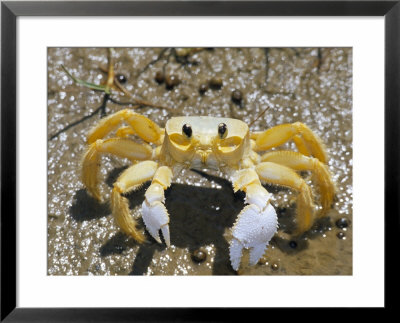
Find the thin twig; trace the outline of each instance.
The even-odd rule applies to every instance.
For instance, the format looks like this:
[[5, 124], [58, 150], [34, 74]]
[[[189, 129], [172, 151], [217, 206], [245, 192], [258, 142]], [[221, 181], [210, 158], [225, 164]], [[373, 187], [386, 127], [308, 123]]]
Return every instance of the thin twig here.
[[256, 118], [257, 119], [255, 119], [248, 125], [249, 127], [250, 128], [261, 116], [265, 114], [265, 112], [270, 108], [269, 106], [263, 110]]
[[[174, 111], [172, 108], [160, 105], [157, 105], [145, 100], [141, 100], [134, 97], [133, 94], [128, 91], [118, 80], [116, 76], [114, 76], [114, 88], [115, 88], [130, 98], [134, 102], [126, 102], [126, 106], [127, 105], [133, 104], [132, 105], [146, 106], [155, 108], [164, 109], [168, 111]], [[99, 67], [100, 70], [105, 73], [108, 73], [108, 69], [107, 71], [104, 67]], [[115, 99], [111, 99], [112, 102], [116, 101]], [[119, 103], [122, 104], [122, 102]]]
[[168, 110], [169, 111], [173, 111], [173, 109], [168, 107], [163, 106], [154, 104], [150, 102], [143, 100], [138, 99], [134, 97], [133, 96], [130, 92], [126, 90], [116, 78], [114, 78], [114, 83], [118, 89], [124, 93], [126, 95], [138, 105], [148, 106], [151, 107]]
[[102, 105], [95, 110], [90, 114], [68, 125], [54, 134], [49, 138], [49, 141], [55, 138], [60, 135], [60, 134], [77, 125], [83, 122], [88, 119], [89, 119], [95, 115], [100, 111], [100, 114], [102, 118], [105, 114], [105, 112], [106, 104], [109, 98], [109, 94], [105, 94], [102, 104]]
[[113, 53], [113, 49], [111, 48], [109, 48], [108, 53], [108, 69], [107, 74], [106, 91], [107, 89], [109, 94], [111, 90], [111, 89], [113, 86], [115, 77], [114, 66]]
[[[121, 105], [132, 105], [132, 108], [138, 108], [141, 106], [146, 106], [163, 109], [170, 111], [175, 111], [168, 107], [157, 105], [147, 101], [134, 98], [132, 94], [124, 88], [117, 79], [115, 75], [114, 67], [113, 52], [113, 48], [109, 48], [108, 53], [108, 69], [103, 68], [99, 67], [103, 72], [107, 73], [107, 78], [106, 85], [98, 85], [88, 82], [79, 79], [75, 77], [66, 69], [64, 65], [60, 65], [67, 74], [76, 84], [80, 84], [93, 90], [101, 91], [105, 93], [103, 100], [102, 105], [90, 114], [68, 125], [54, 134], [50, 136], [49, 141], [55, 138], [62, 133], [73, 127], [94, 116], [100, 111], [100, 117], [103, 118], [106, 114], [106, 106], [108, 101]], [[135, 102], [122, 102], [118, 101], [111, 97], [111, 90], [113, 87], [122, 92]], [[166, 51], [164, 50], [162, 54]]]
[[269, 68], [269, 59], [270, 49], [268, 48], [266, 48], [264, 49], [266, 61], [266, 81], [265, 79], [266, 84], [268, 84], [268, 80]]
[[164, 54], [169, 48], [163, 48], [156, 59], [148, 63], [142, 70], [139, 74], [141, 74], [145, 72], [150, 66], [156, 63], [160, 60], [161, 60], [161, 59]]

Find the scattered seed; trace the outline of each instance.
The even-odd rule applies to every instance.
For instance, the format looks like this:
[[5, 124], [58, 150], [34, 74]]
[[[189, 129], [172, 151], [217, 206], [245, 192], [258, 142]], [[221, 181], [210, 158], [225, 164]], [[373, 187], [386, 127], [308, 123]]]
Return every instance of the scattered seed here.
[[121, 74], [117, 74], [116, 77], [119, 83], [123, 84], [127, 82], [127, 79], [125, 75]]
[[263, 256], [264, 257], [262, 257], [258, 260], [258, 264], [261, 265], [266, 265], [268, 264], [268, 260], [267, 258]]
[[241, 91], [237, 90], [234, 90], [231, 95], [231, 98], [234, 103], [239, 104], [241, 103], [242, 99], [242, 95]]
[[345, 239], [346, 237], [345, 233], [343, 232], [338, 232], [336, 236], [337, 236], [338, 239]]
[[192, 254], [192, 259], [196, 262], [200, 262], [198, 263], [205, 261], [207, 257], [207, 255], [206, 251], [202, 248], [195, 250]]
[[209, 82], [210, 89], [211, 88], [215, 90], [219, 90], [222, 87], [223, 83], [222, 79], [220, 78], [212, 78]]
[[187, 94], [183, 93], [179, 98], [179, 100], [184, 101], [188, 100], [189, 98], [189, 96]]
[[204, 83], [200, 85], [199, 90], [199, 92], [202, 96], [209, 88], [208, 84]]
[[337, 227], [341, 229], [346, 228], [348, 227], [349, 223], [347, 219], [343, 217], [343, 218], [338, 219], [335, 224], [336, 224]]
[[165, 77], [165, 81], [167, 89], [171, 89], [179, 84], [180, 81], [179, 78], [175, 75], [172, 74]]
[[274, 270], [274, 271], [279, 269], [279, 264], [277, 263], [272, 263], [271, 266], [272, 270]]
[[155, 78], [156, 82], [160, 84], [164, 82], [165, 77], [163, 72], [161, 71], [157, 71], [156, 76], [155, 74]]

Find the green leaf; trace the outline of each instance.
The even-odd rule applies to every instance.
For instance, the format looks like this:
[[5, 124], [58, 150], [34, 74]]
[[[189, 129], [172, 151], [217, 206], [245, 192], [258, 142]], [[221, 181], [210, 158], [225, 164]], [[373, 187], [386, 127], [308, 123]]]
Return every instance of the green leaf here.
[[110, 89], [103, 85], [99, 85], [95, 84], [79, 79], [75, 77], [66, 69], [64, 65], [60, 65], [63, 69], [72, 80], [77, 84], [79, 84], [91, 89], [94, 90], [105, 92], [106, 94], [110, 94]]

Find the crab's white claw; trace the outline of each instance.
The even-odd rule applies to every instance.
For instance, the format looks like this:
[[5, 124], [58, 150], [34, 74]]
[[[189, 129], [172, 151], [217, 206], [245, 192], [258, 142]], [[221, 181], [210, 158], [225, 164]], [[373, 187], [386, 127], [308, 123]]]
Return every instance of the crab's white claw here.
[[242, 255], [242, 251], [243, 247], [241, 243], [237, 239], [233, 238], [230, 244], [230, 249], [229, 247], [231, 264], [234, 270], [237, 271], [239, 267]]
[[160, 192], [162, 189], [162, 187], [156, 184], [157, 185], [152, 185], [145, 195], [146, 198], [142, 205], [142, 217], [147, 230], [154, 239], [159, 243], [162, 243], [159, 234], [159, 230], [161, 229], [165, 242], [168, 247], [170, 246], [169, 219], [168, 213], [166, 208], [162, 201], [159, 200]]
[[275, 210], [271, 204], [267, 203], [266, 207], [262, 209], [258, 206], [254, 204], [247, 205], [240, 213], [232, 229], [233, 238], [230, 245], [230, 258], [233, 269], [237, 271], [239, 267], [242, 255], [242, 248], [250, 249], [250, 257], [249, 261], [250, 265], [255, 265], [263, 255], [268, 244], [271, 239], [276, 232], [278, 227], [277, 216]]

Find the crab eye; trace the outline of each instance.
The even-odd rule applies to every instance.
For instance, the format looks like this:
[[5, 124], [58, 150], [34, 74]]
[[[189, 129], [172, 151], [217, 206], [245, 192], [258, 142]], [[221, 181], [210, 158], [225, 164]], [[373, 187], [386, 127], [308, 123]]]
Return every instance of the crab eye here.
[[192, 135], [192, 129], [190, 125], [188, 124], [184, 124], [182, 128], [182, 133], [186, 135], [189, 139]]
[[220, 123], [218, 126], [218, 133], [221, 139], [225, 138], [227, 134], [227, 125], [224, 123]]

